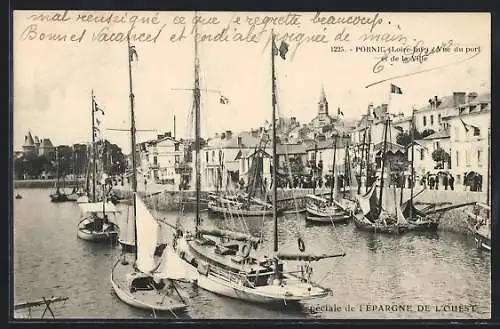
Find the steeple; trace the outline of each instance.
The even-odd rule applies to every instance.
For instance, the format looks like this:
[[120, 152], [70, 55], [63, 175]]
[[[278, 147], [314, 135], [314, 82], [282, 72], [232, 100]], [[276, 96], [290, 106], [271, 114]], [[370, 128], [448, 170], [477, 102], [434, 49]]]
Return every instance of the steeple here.
[[25, 136], [25, 141], [23, 147], [27, 147], [29, 148], [34, 147], [34, 142], [33, 138], [31, 134], [31, 132], [27, 132], [29, 133]]
[[321, 86], [320, 98], [318, 104], [319, 107], [318, 112], [319, 115], [328, 115], [328, 102], [326, 98], [326, 94], [325, 92], [323, 82]]

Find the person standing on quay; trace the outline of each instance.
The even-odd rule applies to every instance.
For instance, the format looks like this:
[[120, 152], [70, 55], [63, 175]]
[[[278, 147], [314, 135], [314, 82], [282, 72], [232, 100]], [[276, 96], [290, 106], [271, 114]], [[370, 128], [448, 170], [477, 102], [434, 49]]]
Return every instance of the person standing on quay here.
[[450, 188], [453, 192], [454, 188], [454, 177], [451, 175], [450, 175], [448, 180], [450, 187]]
[[449, 181], [448, 180], [448, 175], [444, 175], [446, 176], [443, 176], [443, 183], [445, 190], [448, 190], [448, 185]]

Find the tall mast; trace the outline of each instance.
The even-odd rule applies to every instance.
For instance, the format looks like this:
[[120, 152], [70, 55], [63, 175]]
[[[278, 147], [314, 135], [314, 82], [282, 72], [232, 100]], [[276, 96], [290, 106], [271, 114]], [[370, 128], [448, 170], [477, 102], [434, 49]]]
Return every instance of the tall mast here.
[[333, 194], [335, 182], [335, 174], [336, 158], [337, 136], [334, 136], [333, 151], [334, 152], [333, 154], [332, 173], [332, 180], [330, 194], [330, 198], [333, 205]]
[[274, 251], [278, 253], [278, 232], [277, 209], [277, 181], [276, 177], [277, 173], [276, 140], [276, 110], [275, 73], [275, 49], [274, 51], [275, 43], [275, 37], [274, 32], [275, 31], [271, 30], [272, 37], [271, 44], [271, 48], [272, 84], [272, 142], [273, 146], [272, 165], [272, 185], [273, 187], [272, 192], [273, 196], [272, 201], [273, 214], [274, 226]]
[[380, 214], [382, 203], [383, 188], [384, 182], [384, 172], [386, 157], [387, 137], [388, 130], [389, 126], [389, 117], [387, 117], [385, 125], [384, 138], [383, 151], [381, 157], [382, 155], [382, 159], [381, 166], [382, 164], [381, 173], [380, 183], [379, 202], [379, 214]]
[[365, 188], [365, 192], [369, 191], [368, 190], [368, 185], [369, 169], [370, 157], [371, 137], [371, 133], [372, 131], [371, 122], [370, 122], [368, 127], [367, 134], [368, 139], [366, 153], [366, 175]]
[[[487, 157], [488, 162], [487, 165], [487, 205], [490, 205], [490, 197], [491, 185], [490, 187], [491, 181], [491, 163], [490, 165], [491, 159], [490, 149], [491, 137], [491, 122], [490, 125], [488, 127], [488, 138]], [[491, 215], [490, 213], [490, 217], [491, 219]]]
[[[130, 130], [131, 136], [131, 147], [132, 169], [132, 179], [133, 201], [133, 218], [136, 226], [136, 202], [137, 184], [136, 161], [136, 140], [135, 136], [136, 132], [135, 124], [134, 103], [135, 103], [133, 91], [131, 62], [132, 60], [132, 50], [130, 44], [130, 34], [127, 34], [127, 50], [129, 81], [129, 90], [130, 106], [131, 126]], [[137, 251], [137, 227], [134, 230], [134, 243]], [[135, 256], [137, 260], [137, 252]]]
[[[360, 157], [360, 162], [359, 181], [357, 194], [361, 194], [362, 180], [363, 166], [363, 162], [365, 159], [365, 150], [366, 138], [368, 127], [366, 127], [363, 135], [363, 139]], [[366, 186], [366, 181], [365, 184]]]
[[410, 175], [411, 179], [410, 194], [410, 212], [409, 216], [411, 219], [412, 215], [413, 205], [414, 187], [415, 183], [414, 166], [414, 132], [415, 128], [414, 123], [414, 117], [415, 109], [412, 110], [411, 130], [410, 135], [411, 133], [411, 170]]
[[196, 188], [196, 215], [195, 219], [196, 229], [196, 233], [198, 230], [198, 226], [200, 225], [199, 206], [201, 184], [200, 165], [200, 97], [201, 99], [200, 90], [199, 73], [198, 40], [197, 42], [198, 28], [197, 20], [196, 18], [197, 12], [195, 12], [195, 20], [194, 49], [194, 59], [195, 63], [194, 78], [194, 85], [193, 94], [194, 98], [195, 120], [195, 168], [196, 182], [195, 180]]
[[57, 146], [55, 150], [56, 154], [56, 194], [59, 190], [59, 160], [58, 149]]
[[95, 104], [93, 90], [91, 92], [91, 96], [92, 106], [91, 113], [92, 129], [91, 127], [92, 133], [92, 155], [93, 159], [92, 161], [93, 165], [92, 186], [92, 203], [96, 203], [96, 179], [97, 171], [96, 154], [95, 133]]

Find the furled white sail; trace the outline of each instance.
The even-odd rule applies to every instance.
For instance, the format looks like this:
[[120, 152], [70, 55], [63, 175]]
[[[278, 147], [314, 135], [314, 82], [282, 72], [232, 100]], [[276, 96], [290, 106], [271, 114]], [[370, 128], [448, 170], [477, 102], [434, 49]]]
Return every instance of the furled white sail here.
[[175, 252], [174, 252], [170, 246], [167, 246], [164, 251], [162, 257], [161, 263], [155, 275], [160, 278], [175, 280], [190, 280], [189, 273], [186, 268], [186, 263], [180, 259], [179, 255]]
[[397, 204], [396, 207], [397, 223], [401, 225], [403, 225], [407, 224], [407, 221], [403, 213], [399, 204]]
[[385, 187], [384, 188], [382, 194], [382, 204], [381, 202], [382, 209], [390, 213], [395, 214], [396, 214], [397, 210], [396, 209], [397, 204], [399, 204], [399, 201], [397, 197], [398, 195], [395, 188]]
[[370, 189], [366, 194], [362, 195], [358, 195], [358, 200], [360, 208], [365, 216], [369, 214], [372, 209], [371, 208], [371, 201], [370, 201], [376, 189], [376, 184], [373, 184]]
[[121, 220], [120, 221], [119, 227], [124, 229], [120, 230], [120, 236], [119, 241], [131, 245], [135, 245], [135, 222], [133, 210], [133, 206], [128, 206], [126, 211], [124, 211], [124, 215], [120, 216]]
[[157, 244], [157, 234], [159, 228], [159, 224], [149, 211], [143, 201], [138, 197], [137, 193], [134, 194], [136, 205], [136, 219], [137, 241], [137, 258], [136, 265], [139, 270], [145, 273], [149, 273], [155, 269], [156, 265], [155, 266], [154, 254]]

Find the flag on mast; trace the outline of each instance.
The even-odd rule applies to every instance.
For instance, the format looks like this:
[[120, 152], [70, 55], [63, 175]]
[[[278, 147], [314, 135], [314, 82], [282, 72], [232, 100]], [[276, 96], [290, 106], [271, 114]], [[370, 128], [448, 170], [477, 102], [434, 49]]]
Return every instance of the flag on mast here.
[[275, 56], [278, 55], [284, 60], [286, 60], [286, 55], [289, 49], [289, 44], [284, 41], [281, 41], [281, 43], [279, 49], [273, 41], [273, 43], [272, 48], [273, 46], [273, 53]]
[[129, 57], [131, 62], [134, 61], [134, 56], [135, 58], [135, 60], [139, 61], [138, 60], [138, 54], [135, 48], [135, 46], [130, 46], [129, 49]]
[[390, 88], [390, 92], [396, 94], [403, 94], [401, 88], [391, 83]]

